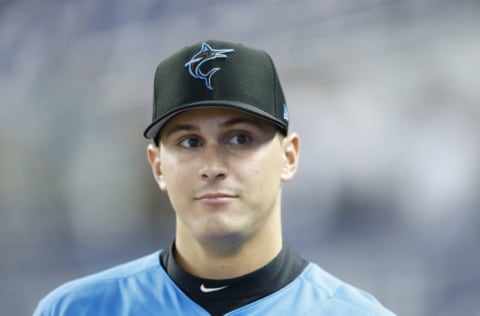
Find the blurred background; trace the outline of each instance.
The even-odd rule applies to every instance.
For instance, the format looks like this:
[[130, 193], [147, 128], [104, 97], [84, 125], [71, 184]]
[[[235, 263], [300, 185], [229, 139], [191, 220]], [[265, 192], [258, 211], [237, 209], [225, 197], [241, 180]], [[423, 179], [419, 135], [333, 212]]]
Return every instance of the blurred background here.
[[0, 304], [4, 315], [31, 315], [39, 299], [61, 283], [167, 247], [173, 238], [173, 215], [167, 198], [154, 183], [145, 156], [146, 141], [141, 135], [151, 116], [153, 76], [157, 63], [181, 47], [208, 39], [223, 39], [265, 49], [274, 57], [290, 109], [291, 129], [300, 133], [303, 143], [299, 173], [294, 180], [284, 186], [284, 230], [287, 240], [299, 253], [340, 278], [372, 293], [386, 306], [399, 315], [480, 315], [480, 212], [480, 94], [478, 74], [480, 70], [480, 5], [479, 1], [387, 0], [348, 0], [306, 1], [268, 0], [222, 1], [102, 0], [66, 1], [0, 0]]

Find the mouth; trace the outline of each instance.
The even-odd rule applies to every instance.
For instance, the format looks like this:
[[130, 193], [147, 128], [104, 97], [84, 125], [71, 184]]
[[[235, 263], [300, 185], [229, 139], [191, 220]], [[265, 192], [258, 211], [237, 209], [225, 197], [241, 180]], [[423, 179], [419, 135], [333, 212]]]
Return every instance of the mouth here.
[[217, 192], [219, 193], [206, 193], [199, 196], [195, 198], [195, 200], [206, 203], [211, 204], [219, 204], [231, 201], [232, 200], [237, 198], [239, 196], [235, 195], [226, 193]]

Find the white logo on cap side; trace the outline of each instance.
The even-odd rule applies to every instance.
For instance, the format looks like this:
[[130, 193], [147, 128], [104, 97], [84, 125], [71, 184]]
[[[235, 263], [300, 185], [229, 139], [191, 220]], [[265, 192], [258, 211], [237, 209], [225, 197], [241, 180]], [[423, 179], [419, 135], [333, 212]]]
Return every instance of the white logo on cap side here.
[[283, 107], [283, 119], [288, 122], [289, 120], [289, 116], [288, 109], [286, 104], [284, 104]]

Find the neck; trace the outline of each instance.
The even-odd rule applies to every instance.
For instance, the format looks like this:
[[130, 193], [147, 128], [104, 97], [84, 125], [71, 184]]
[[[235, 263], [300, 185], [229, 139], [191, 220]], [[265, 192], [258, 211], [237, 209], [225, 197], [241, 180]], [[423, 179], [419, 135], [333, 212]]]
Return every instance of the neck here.
[[198, 277], [210, 279], [227, 279], [241, 276], [256, 270], [264, 266], [272, 260], [280, 253], [283, 243], [281, 229], [280, 217], [279, 212], [271, 222], [271, 225], [267, 225], [254, 236], [247, 238], [241, 238], [244, 236], [225, 236], [221, 238], [199, 239], [194, 237], [188, 230], [184, 232], [177, 224], [177, 231], [175, 245], [175, 257], [180, 266], [186, 271]]

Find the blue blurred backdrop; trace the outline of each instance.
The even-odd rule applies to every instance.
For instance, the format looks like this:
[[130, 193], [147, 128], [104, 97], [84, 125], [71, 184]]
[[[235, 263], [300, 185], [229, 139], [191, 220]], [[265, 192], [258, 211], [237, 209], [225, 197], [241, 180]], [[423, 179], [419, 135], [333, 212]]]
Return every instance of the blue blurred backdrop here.
[[169, 244], [173, 237], [173, 215], [166, 196], [158, 191], [148, 168], [142, 131], [150, 119], [154, 70], [159, 61], [183, 46], [208, 39], [224, 39], [266, 49], [275, 60], [291, 112], [292, 127], [302, 138], [301, 164], [296, 178], [285, 186], [283, 213], [286, 238], [301, 254], [341, 278], [373, 293], [388, 307], [400, 315], [480, 315], [480, 254], [477, 246], [480, 239], [480, 94], [478, 74], [480, 67], [480, 6], [478, 1], [387, 0], [293, 1], [282, 0], [208, 1], [125, 0], [43, 1], [0, 1], [0, 252], [0, 304], [4, 315], [31, 315], [39, 299], [59, 284], [154, 251]]

